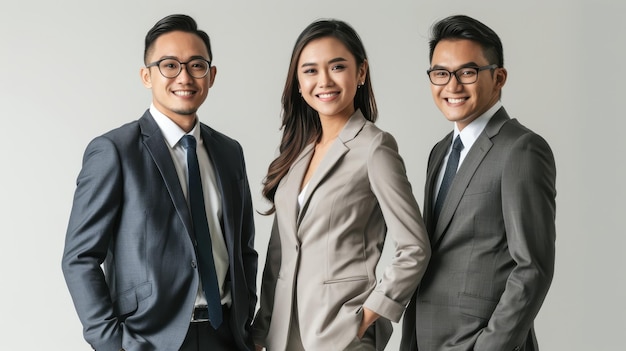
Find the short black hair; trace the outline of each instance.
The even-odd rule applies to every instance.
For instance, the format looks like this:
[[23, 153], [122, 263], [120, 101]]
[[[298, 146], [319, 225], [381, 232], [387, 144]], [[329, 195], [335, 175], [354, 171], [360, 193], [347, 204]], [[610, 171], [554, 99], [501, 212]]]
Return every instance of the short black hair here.
[[499, 68], [504, 66], [503, 48], [502, 43], [498, 35], [490, 28], [481, 22], [475, 19], [465, 15], [453, 15], [436, 22], [431, 29], [431, 37], [429, 42], [430, 48], [429, 59], [431, 62], [436, 45], [442, 40], [449, 39], [464, 39], [471, 40], [480, 44], [483, 49], [483, 54], [490, 64], [497, 64]]
[[175, 31], [180, 31], [195, 34], [200, 37], [206, 46], [209, 57], [209, 61], [213, 59], [210, 41], [210, 39], [207, 33], [198, 29], [196, 21], [190, 16], [182, 14], [174, 14], [165, 17], [157, 22], [148, 32], [145, 37], [144, 62], [148, 64], [147, 60], [149, 53], [158, 37], [164, 34]]

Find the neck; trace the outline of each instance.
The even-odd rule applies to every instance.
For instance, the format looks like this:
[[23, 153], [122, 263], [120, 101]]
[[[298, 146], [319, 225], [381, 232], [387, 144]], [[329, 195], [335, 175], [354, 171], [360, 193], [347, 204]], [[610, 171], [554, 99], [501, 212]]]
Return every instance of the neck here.
[[324, 145], [335, 140], [340, 133], [343, 129], [347, 122], [350, 118], [350, 115], [345, 117], [321, 118], [320, 119], [322, 130], [322, 134], [319, 139], [317, 143], [319, 145]]

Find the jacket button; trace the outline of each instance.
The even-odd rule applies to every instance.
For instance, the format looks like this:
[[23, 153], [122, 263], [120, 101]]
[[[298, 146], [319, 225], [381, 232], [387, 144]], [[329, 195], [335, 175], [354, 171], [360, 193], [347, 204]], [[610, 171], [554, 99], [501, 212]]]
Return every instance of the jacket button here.
[[295, 247], [297, 253], [299, 250], [299, 245], [297, 245]]
[[192, 260], [191, 263], [191, 267], [195, 269], [197, 268], [197, 265], [195, 260]]

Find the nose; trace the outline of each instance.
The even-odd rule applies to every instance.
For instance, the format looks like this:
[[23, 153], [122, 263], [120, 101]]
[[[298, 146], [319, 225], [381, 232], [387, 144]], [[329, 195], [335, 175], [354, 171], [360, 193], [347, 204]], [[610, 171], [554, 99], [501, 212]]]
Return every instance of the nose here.
[[453, 92], [461, 90], [463, 86], [459, 81], [456, 75], [452, 75], [452, 76], [449, 82], [446, 84], [445, 89], [448, 91]]
[[318, 81], [319, 87], [321, 87], [332, 86], [334, 83], [330, 75], [330, 73], [324, 70], [320, 70], [320, 72], [318, 76]]
[[188, 69], [187, 68], [187, 64], [185, 63], [181, 63], [181, 70], [179, 74], [176, 78], [177, 80], [182, 81], [191, 81], [194, 79], [193, 78], [189, 73]]

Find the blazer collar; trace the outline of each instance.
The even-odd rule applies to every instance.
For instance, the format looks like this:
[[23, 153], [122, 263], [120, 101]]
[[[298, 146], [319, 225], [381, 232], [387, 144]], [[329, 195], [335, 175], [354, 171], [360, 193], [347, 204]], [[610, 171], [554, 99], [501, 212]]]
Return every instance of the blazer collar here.
[[222, 230], [226, 240], [229, 251], [233, 248], [233, 237], [232, 233], [235, 226], [235, 217], [228, 214], [235, 213], [234, 208], [236, 206], [230, 183], [238, 180], [233, 177], [232, 169], [229, 165], [234, 162], [238, 162], [240, 160], [231, 153], [224, 151], [224, 147], [220, 145], [223, 141], [218, 137], [219, 133], [199, 121], [198, 126], [203, 142], [216, 178], [217, 191], [221, 192], [222, 214]]
[[[359, 109], [350, 118], [336, 139], [332, 144], [310, 180], [308, 184], [303, 203], [299, 213], [295, 209], [293, 205], [294, 213], [287, 213], [288, 217], [296, 219], [296, 226], [299, 225], [308, 207], [311, 197], [317, 189], [329, 176], [332, 170], [335, 166], [349, 150], [347, 143], [355, 138], [365, 125], [367, 121]], [[300, 192], [304, 175], [307, 170], [312, 157], [315, 145], [313, 143], [306, 146], [292, 166], [290, 173], [287, 177], [286, 191], [289, 200], [293, 199], [294, 206], [297, 203], [297, 197]]]
[[162, 177], [166, 187], [172, 199], [173, 204], [189, 235], [193, 237], [193, 233], [191, 216], [180, 183], [171, 155], [161, 132], [157, 124], [149, 111], [146, 111], [139, 121], [140, 130], [142, 135], [143, 143], [159, 171]]
[[[504, 124], [510, 119], [503, 106], [496, 113], [489, 122], [468, 153], [460, 167], [453, 181], [442, 209], [431, 239], [433, 245], [436, 245], [443, 235], [451, 221], [467, 187], [480, 164], [493, 145], [492, 138], [498, 134]], [[433, 168], [429, 178], [429, 189], [434, 189], [434, 180], [441, 166], [441, 163], [447, 151], [447, 147], [442, 147], [437, 150], [436, 159], [436, 167]], [[451, 132], [444, 140], [445, 145], [449, 145], [452, 134]], [[427, 196], [432, 196], [426, 199], [430, 204], [433, 195], [431, 190]], [[432, 211], [432, 206], [429, 206], [428, 211]]]

